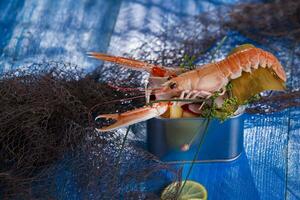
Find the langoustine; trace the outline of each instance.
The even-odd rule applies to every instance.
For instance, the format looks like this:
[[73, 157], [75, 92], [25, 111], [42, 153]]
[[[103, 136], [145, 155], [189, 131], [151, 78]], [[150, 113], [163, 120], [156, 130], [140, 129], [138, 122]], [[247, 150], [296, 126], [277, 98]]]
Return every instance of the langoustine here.
[[[116, 122], [111, 125], [103, 127], [96, 130], [103, 131], [110, 131], [121, 127], [126, 126], [152, 118], [157, 117], [166, 113], [170, 106], [178, 103], [171, 100], [177, 98], [187, 100], [180, 103], [180, 106], [191, 103], [189, 100], [194, 99], [207, 99], [217, 92], [223, 95], [227, 84], [232, 80], [239, 78], [242, 74], [242, 72], [251, 72], [259, 67], [272, 69], [274, 76], [275, 76], [285, 82], [286, 80], [286, 75], [284, 70], [277, 58], [272, 54], [259, 48], [252, 46], [247, 46], [246, 48], [242, 48], [235, 52], [234, 52], [224, 59], [218, 62], [206, 64], [190, 71], [186, 71], [179, 68], [169, 68], [146, 63], [141, 61], [120, 57], [111, 56], [93, 52], [89, 53], [90, 56], [99, 59], [125, 65], [133, 69], [149, 71], [153, 87], [159, 86], [159, 88], [154, 90], [149, 89], [148, 95], [153, 94], [157, 100], [156, 103], [123, 113], [107, 114], [100, 115], [95, 119], [103, 118], [116, 120]], [[169, 101], [157, 102], [158, 100], [172, 99]], [[203, 105], [202, 103], [198, 109], [200, 110]]]

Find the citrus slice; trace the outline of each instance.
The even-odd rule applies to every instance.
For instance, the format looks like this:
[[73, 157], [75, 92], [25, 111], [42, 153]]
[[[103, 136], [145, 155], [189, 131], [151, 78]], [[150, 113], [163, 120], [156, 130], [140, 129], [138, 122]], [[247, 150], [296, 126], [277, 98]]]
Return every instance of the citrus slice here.
[[285, 85], [284, 81], [279, 78], [272, 69], [268, 68], [263, 68], [259, 67], [259, 68], [254, 70], [250, 73], [246, 72], [242, 72], [242, 76], [238, 78], [231, 81], [232, 86], [232, 90], [233, 96], [237, 97], [238, 103], [240, 104], [244, 104], [252, 97], [264, 91], [271, 90], [283, 90], [285, 89]]
[[[185, 185], [183, 180], [181, 183], [181, 185], [178, 181], [172, 183], [164, 189], [163, 194], [162, 192], [161, 199], [163, 200], [167, 200], [176, 197], [176, 193], [179, 193], [179, 191], [181, 191], [178, 197], [175, 199], [180, 200], [207, 200], [207, 192], [204, 186], [194, 181], [186, 181]], [[184, 183], [184, 187], [182, 189], [182, 187]]]
[[180, 118], [182, 117], [183, 109], [182, 110], [181, 106], [177, 105], [172, 105], [170, 108], [170, 118]]

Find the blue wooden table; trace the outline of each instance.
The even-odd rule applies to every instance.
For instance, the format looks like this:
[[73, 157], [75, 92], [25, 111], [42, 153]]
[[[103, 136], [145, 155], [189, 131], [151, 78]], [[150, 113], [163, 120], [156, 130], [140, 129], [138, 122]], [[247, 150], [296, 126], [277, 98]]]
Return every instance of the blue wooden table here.
[[[112, 54], [120, 55], [130, 52], [134, 55], [134, 50], [143, 43], [153, 41], [153, 36], [170, 29], [177, 23], [192, 16], [223, 7], [228, 7], [242, 1], [236, 0], [214, 0], [210, 1], [182, 0], [167, 1], [161, 0], [135, 0], [63, 1], [41, 0], [42, 1], [2, 0], [0, 4], [0, 67], [1, 72], [27, 64], [46, 61], [61, 61], [75, 63], [79, 66], [89, 71], [98, 66], [100, 62], [86, 58], [86, 51], [108, 52]], [[290, 108], [278, 113], [263, 115], [247, 115], [244, 126], [244, 152], [240, 158], [230, 163], [195, 164], [189, 178], [202, 183], [208, 190], [209, 199], [264, 199], [276, 200], [287, 199], [291, 200], [300, 199], [300, 129], [299, 108]], [[300, 46], [296, 44], [294, 49], [290, 47], [277, 40], [274, 44], [281, 52], [274, 52], [279, 58], [288, 73], [288, 88], [300, 88], [300, 58], [296, 56], [296, 52], [300, 53]], [[239, 33], [231, 31], [224, 49], [221, 49], [218, 58], [225, 56], [229, 49], [238, 44], [251, 41]], [[178, 167], [183, 167], [183, 176], [185, 176], [190, 166], [189, 163]], [[72, 199], [81, 199], [74, 192]], [[212, 11], [210, 16], [214, 16]]]

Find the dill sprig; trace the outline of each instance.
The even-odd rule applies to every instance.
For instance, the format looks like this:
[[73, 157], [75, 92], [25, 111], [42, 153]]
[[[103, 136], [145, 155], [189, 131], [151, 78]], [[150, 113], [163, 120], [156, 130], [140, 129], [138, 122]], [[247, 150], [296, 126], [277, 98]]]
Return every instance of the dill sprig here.
[[190, 56], [186, 54], [183, 56], [183, 60], [181, 64], [180, 63], [180, 67], [188, 70], [192, 70], [196, 69], [196, 67], [195, 63], [196, 59], [197, 59], [195, 55]]

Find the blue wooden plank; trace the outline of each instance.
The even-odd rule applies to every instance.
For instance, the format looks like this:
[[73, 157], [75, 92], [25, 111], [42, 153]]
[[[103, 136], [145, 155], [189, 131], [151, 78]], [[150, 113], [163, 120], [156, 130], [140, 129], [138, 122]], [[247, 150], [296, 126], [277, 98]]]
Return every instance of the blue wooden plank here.
[[291, 112], [289, 137], [288, 154], [287, 178], [286, 199], [293, 200], [299, 200], [300, 198], [300, 164], [299, 166], [300, 159], [300, 155], [299, 151], [300, 147], [300, 123], [299, 118], [300, 114], [300, 110], [299, 108], [297, 109], [293, 109]]
[[94, 60], [87, 58], [86, 52], [92, 50], [105, 52], [110, 39], [111, 32], [112, 32], [121, 1], [117, 0], [107, 1], [103, 0], [97, 1], [91, 1], [87, 0], [83, 1], [54, 1], [50, 0], [30, 1], [14, 0], [16, 1], [1, 1], [0, 7], [2, 11], [0, 17], [0, 29], [1, 33], [0, 46], [0, 65], [4, 71], [28, 63], [33, 63], [47, 61], [58, 61], [69, 62], [77, 65], [82, 68], [93, 68], [100, 64]]
[[207, 1], [199, 1], [193, 0], [187, 1], [177, 0], [173, 1], [155, 0], [129, 0], [127, 1], [123, 1], [116, 24], [113, 34], [112, 40], [109, 47], [109, 51], [115, 54], [122, 54], [127, 53], [132, 50], [139, 47], [144, 42], [148, 42], [152, 40], [155, 35], [167, 30], [170, 24], [185, 17], [190, 16], [194, 16], [200, 13], [203, 8], [210, 9], [214, 7], [214, 4]]
[[[300, 108], [292, 108], [290, 111], [289, 135], [288, 140], [288, 146], [287, 153], [288, 151], [287, 164], [287, 180], [286, 195], [286, 199], [292, 200], [296, 200], [300, 199], [300, 155], [299, 148], [300, 150], [300, 118], [299, 120], [300, 112]], [[291, 88], [296, 89], [296, 90], [300, 88], [300, 70], [298, 66], [300, 65], [300, 45], [295, 46], [294, 55], [290, 62], [293, 67], [291, 71], [292, 76], [291, 81], [291, 85], [290, 83]]]
[[[245, 150], [241, 157], [235, 161], [230, 163], [196, 164], [194, 166], [190, 178], [200, 182], [206, 186], [211, 199], [283, 199], [285, 190], [285, 161], [284, 157], [285, 153], [287, 130], [288, 126], [287, 125], [288, 119], [285, 111], [279, 114], [265, 115], [249, 115], [246, 117], [244, 134], [244, 144]], [[190, 165], [184, 165], [184, 178]]]

